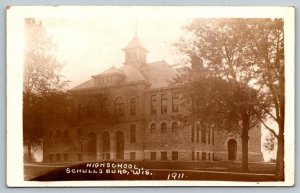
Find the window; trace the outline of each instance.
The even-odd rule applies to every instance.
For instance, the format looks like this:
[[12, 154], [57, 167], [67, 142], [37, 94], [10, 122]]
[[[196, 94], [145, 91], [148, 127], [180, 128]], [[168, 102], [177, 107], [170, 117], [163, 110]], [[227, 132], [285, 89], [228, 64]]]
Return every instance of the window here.
[[118, 97], [115, 101], [115, 115], [118, 116], [124, 116], [124, 102], [122, 98], [123, 97]]
[[201, 158], [204, 162], [206, 159], [206, 152], [202, 152], [201, 157]]
[[151, 152], [150, 159], [152, 160], [156, 160], [156, 152]]
[[194, 142], [194, 126], [192, 124], [191, 131], [191, 142]]
[[136, 141], [136, 125], [134, 124], [132, 125], [130, 125], [130, 143], [135, 143]]
[[161, 160], [167, 160], [167, 152], [161, 152]]
[[179, 97], [177, 92], [173, 92], [172, 95], [172, 112], [178, 112], [179, 101]]
[[166, 123], [162, 123], [161, 126], [161, 133], [167, 133], [167, 124]]
[[215, 161], [215, 153], [212, 153], [212, 161]]
[[81, 120], [83, 117], [83, 113], [82, 115], [83, 109], [83, 108], [81, 104], [79, 104], [77, 108], [77, 116], [78, 120]]
[[201, 143], [206, 143], [206, 129], [207, 128], [203, 127], [201, 129]]
[[178, 123], [177, 122], [173, 122], [172, 125], [172, 132], [178, 132]]
[[69, 134], [67, 130], [64, 130], [64, 138], [68, 138], [69, 136]]
[[197, 127], [196, 140], [197, 143], [199, 143], [199, 139], [200, 135], [199, 137], [200, 129], [197, 125]]
[[209, 145], [211, 141], [210, 136], [211, 138], [211, 129], [209, 127], [208, 132], [208, 143]]
[[152, 133], [155, 133], [156, 129], [156, 124], [154, 123], [152, 123], [151, 126], [150, 130], [151, 128], [150, 132]]
[[134, 98], [133, 97], [130, 101], [130, 115], [133, 116], [136, 114], [136, 99]]
[[130, 160], [136, 160], [136, 153], [134, 152], [130, 152]]
[[192, 160], [194, 160], [195, 153], [196, 152], [192, 151]]
[[68, 153], [64, 153], [64, 161], [68, 161]]
[[88, 118], [95, 118], [95, 111], [96, 105], [94, 100], [91, 100], [88, 102], [87, 113]]
[[101, 102], [101, 108], [100, 106], [101, 110], [101, 113], [102, 117], [108, 117], [109, 115], [109, 106], [107, 98], [104, 98]]
[[56, 137], [58, 138], [62, 137], [61, 136], [60, 130], [56, 130]]
[[152, 95], [151, 98], [151, 114], [156, 114], [156, 108], [157, 104], [156, 95]]
[[208, 160], [211, 160], [211, 153], [208, 153]]
[[172, 154], [172, 160], [178, 160], [178, 152], [177, 151], [173, 151]]
[[56, 159], [57, 161], [61, 161], [61, 154], [57, 153], [56, 155]]
[[110, 137], [108, 132], [104, 132], [102, 135], [102, 141], [103, 145], [102, 143], [103, 147], [104, 159], [110, 159]]
[[161, 114], [167, 114], [167, 95], [166, 94], [162, 94], [161, 97]]
[[212, 143], [214, 146], [215, 142], [214, 140], [216, 139], [214, 139], [215, 135], [214, 131], [215, 132], [213, 127], [212, 132]]
[[201, 159], [200, 158], [200, 152], [197, 152], [197, 160]]
[[54, 161], [54, 155], [53, 154], [49, 154], [49, 160], [50, 162]]

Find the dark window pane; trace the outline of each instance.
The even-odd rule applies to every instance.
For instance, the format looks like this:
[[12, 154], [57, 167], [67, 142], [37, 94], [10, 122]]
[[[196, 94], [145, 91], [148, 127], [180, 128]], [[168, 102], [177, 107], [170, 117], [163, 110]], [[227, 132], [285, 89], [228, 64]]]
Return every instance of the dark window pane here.
[[178, 160], [178, 153], [179, 152], [176, 151], [172, 152], [172, 160]]
[[167, 114], [167, 95], [166, 94], [162, 94], [161, 97], [161, 114]]
[[167, 160], [167, 152], [161, 152], [161, 160]]
[[152, 95], [151, 98], [151, 114], [156, 114], [156, 104], [157, 106], [156, 102], [157, 103], [156, 96], [157, 95]]
[[166, 123], [162, 123], [161, 126], [161, 133], [167, 133], [167, 124]]

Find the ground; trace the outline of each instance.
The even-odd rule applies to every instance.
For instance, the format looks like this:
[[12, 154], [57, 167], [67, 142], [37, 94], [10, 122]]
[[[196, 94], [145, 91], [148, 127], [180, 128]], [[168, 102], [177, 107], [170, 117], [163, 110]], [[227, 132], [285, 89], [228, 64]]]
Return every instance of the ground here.
[[[25, 180], [50, 181], [59, 180], [57, 181], [64, 180], [66, 181], [71, 180], [208, 180], [231, 181], [276, 181], [274, 174], [275, 165], [271, 163], [249, 163], [249, 172], [240, 172], [241, 162], [94, 162], [92, 163], [28, 163], [24, 165], [24, 176]], [[107, 165], [98, 166], [102, 163]], [[132, 168], [127, 167], [131, 164]]]

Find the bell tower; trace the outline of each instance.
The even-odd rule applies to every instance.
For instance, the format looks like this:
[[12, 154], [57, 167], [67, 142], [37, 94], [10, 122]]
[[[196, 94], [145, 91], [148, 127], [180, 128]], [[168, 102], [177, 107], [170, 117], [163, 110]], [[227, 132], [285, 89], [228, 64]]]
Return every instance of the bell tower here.
[[148, 51], [140, 40], [136, 35], [130, 42], [123, 50], [125, 53], [125, 61], [124, 65], [134, 65], [137, 67], [145, 63], [147, 63], [147, 55]]

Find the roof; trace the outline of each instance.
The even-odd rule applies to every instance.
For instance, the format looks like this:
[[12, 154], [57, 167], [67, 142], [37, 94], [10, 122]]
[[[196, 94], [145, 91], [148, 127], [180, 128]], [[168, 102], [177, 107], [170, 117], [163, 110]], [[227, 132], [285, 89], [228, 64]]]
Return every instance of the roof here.
[[122, 49], [124, 50], [128, 50], [138, 48], [142, 49], [148, 52], [148, 51], [141, 41], [137, 36], [135, 36], [126, 47], [127, 48]]
[[90, 89], [95, 88], [95, 78], [115, 74], [122, 74], [123, 78], [117, 85], [124, 85], [132, 83], [143, 82], [149, 85], [149, 89], [155, 89], [162, 88], [170, 86], [170, 83], [177, 74], [176, 70], [170, 66], [164, 61], [158, 61], [160, 62], [146, 63], [139, 67], [139, 68], [133, 65], [125, 65], [119, 68], [113, 67], [101, 73], [94, 76], [89, 80], [71, 89], [71, 91], [75, 91], [85, 89]]
[[166, 87], [170, 86], [170, 82], [174, 79], [177, 74], [176, 70], [165, 62], [166, 61], [159, 61], [157, 62], [149, 63], [145, 64], [140, 67], [140, 70], [144, 75], [151, 85], [149, 89], [154, 89]]

